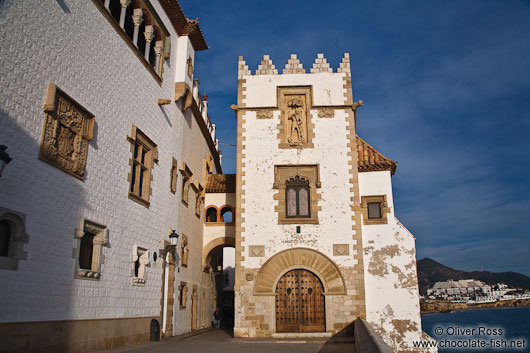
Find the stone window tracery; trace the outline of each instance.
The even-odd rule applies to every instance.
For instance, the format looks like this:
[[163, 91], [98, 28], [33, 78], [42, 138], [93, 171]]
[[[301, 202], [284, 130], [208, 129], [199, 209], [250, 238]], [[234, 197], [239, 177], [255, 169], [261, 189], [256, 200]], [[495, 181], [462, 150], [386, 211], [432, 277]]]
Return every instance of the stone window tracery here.
[[297, 175], [293, 178], [289, 178], [286, 182], [285, 193], [286, 191], [286, 216], [291, 218], [292, 217], [310, 217], [310, 209], [309, 186], [309, 181]]
[[274, 210], [278, 213], [278, 224], [300, 224], [305, 223], [314, 224], [318, 224], [318, 212], [320, 209], [318, 202], [320, 195], [316, 189], [321, 187], [318, 165], [275, 165], [275, 171], [273, 188], [278, 190], [273, 199], [280, 201]]

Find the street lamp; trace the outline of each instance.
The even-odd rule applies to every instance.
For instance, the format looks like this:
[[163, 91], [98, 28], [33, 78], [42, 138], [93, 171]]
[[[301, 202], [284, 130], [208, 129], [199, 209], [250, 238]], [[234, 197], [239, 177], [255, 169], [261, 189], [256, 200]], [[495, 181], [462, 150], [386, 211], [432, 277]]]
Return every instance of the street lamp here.
[[164, 258], [170, 252], [174, 252], [176, 248], [178, 241], [178, 239], [179, 235], [174, 231], [176, 230], [171, 230], [171, 233], [169, 234], [170, 244], [168, 245], [163, 249], [159, 249], [159, 255]]
[[0, 145], [0, 178], [1, 176], [3, 171], [7, 165], [12, 159], [6, 151], [7, 147], [8, 146], [2, 145]]

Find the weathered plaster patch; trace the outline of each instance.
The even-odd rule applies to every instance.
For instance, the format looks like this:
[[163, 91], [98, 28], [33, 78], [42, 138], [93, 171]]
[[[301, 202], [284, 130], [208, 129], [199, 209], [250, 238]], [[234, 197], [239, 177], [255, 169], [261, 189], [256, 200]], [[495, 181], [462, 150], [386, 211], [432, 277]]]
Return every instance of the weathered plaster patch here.
[[[388, 267], [386, 263], [386, 260], [400, 254], [400, 249], [398, 245], [390, 245], [384, 247], [379, 250], [373, 251], [371, 260], [369, 265], [368, 270], [372, 275], [383, 277], [388, 274]], [[365, 247], [365, 254], [369, 254], [373, 247]]]

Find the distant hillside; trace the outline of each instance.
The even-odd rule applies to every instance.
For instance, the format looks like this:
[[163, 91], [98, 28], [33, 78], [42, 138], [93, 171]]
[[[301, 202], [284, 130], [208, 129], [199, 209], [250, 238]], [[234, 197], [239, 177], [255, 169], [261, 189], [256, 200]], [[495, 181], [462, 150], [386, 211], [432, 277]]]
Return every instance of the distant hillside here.
[[443, 265], [429, 258], [425, 258], [417, 261], [418, 273], [418, 278], [420, 293], [424, 295], [427, 289], [433, 286], [434, 283], [440, 281], [468, 279], [476, 279], [488, 284], [504, 283], [513, 288], [517, 288], [530, 289], [530, 277], [516, 272], [506, 272], [498, 273], [486, 271], [477, 271], [469, 272], [453, 269]]

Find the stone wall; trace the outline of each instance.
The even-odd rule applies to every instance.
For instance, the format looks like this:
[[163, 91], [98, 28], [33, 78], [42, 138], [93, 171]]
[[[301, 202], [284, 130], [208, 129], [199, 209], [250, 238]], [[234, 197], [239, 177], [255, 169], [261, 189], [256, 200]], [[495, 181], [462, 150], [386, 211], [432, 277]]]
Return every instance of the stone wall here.
[[[201, 128], [189, 108], [183, 115], [180, 102], [159, 106], [158, 99], [172, 99], [175, 95], [176, 69], [180, 50], [185, 47], [194, 60], [193, 48], [187, 36], [179, 37], [158, 1], [150, 1], [154, 9], [169, 32], [172, 50], [163, 67], [162, 81], [158, 82], [117, 32], [93, 1], [57, 3], [39, 2], [32, 3], [7, 0], [0, 5], [0, 24], [5, 30], [0, 33], [0, 44], [3, 48], [2, 83], [4, 90], [0, 98], [0, 143], [7, 145], [13, 160], [2, 176], [0, 187], [0, 206], [25, 215], [25, 228], [30, 240], [23, 246], [28, 258], [20, 261], [17, 271], [0, 270], [0, 279], [9, 290], [0, 294], [1, 307], [0, 322], [6, 323], [63, 321], [72, 322], [88, 319], [120, 319], [156, 317], [160, 320], [161, 309], [162, 263], [160, 257], [154, 262], [153, 254], [161, 249], [171, 229], [188, 236], [190, 248], [188, 266], [174, 273], [176, 294], [181, 281], [188, 282], [190, 305], [193, 286], [197, 288], [199, 301], [206, 300], [206, 326], [211, 324], [212, 304], [211, 282], [202, 272], [202, 241], [203, 219], [195, 215], [195, 193], [190, 189], [190, 206], [181, 203], [181, 177], [179, 172], [176, 193], [170, 193], [170, 178], [173, 158], [188, 165], [196, 181], [202, 183], [203, 163], [214, 151], [210, 150]], [[95, 116], [94, 137], [89, 141], [84, 176], [81, 180], [38, 159], [44, 115], [43, 109], [47, 88], [51, 81]], [[153, 164], [149, 208], [128, 198], [131, 151], [131, 143], [127, 140], [133, 124], [158, 146], [158, 160]], [[81, 218], [105, 226], [108, 231], [108, 243], [102, 249], [103, 262], [100, 280], [74, 279], [75, 260], [78, 240], [75, 236]], [[132, 284], [134, 245], [149, 251], [145, 285], [137, 286]], [[175, 294], [173, 334], [191, 331], [191, 305], [181, 309]], [[198, 326], [202, 315], [199, 311]]]
[[[347, 282], [346, 292], [341, 294], [326, 293], [326, 332], [335, 332], [357, 317], [364, 314], [364, 296], [362, 262], [362, 253], [359, 248], [361, 228], [356, 226], [356, 214], [352, 206], [359, 198], [358, 191], [354, 141], [351, 137], [355, 134], [349, 67], [346, 54], [340, 70], [333, 74], [323, 57], [319, 56], [311, 74], [304, 74], [303, 67], [292, 55], [284, 74], [279, 75], [269, 57], [265, 56], [255, 75], [251, 75], [244, 61], [240, 57], [237, 113], [238, 117], [238, 212], [236, 220], [236, 312], [235, 335], [250, 336], [270, 335], [275, 332], [275, 303], [273, 295], [258, 296], [253, 288], [257, 270], [278, 253], [295, 248], [316, 250], [339, 268], [342, 276]], [[312, 181], [311, 222], [281, 222], [278, 207], [285, 207], [276, 183], [275, 169], [277, 165], [298, 166], [309, 166], [301, 174], [316, 166], [319, 181]], [[282, 122], [285, 118], [278, 94], [286, 86], [310, 96], [308, 106], [308, 141], [295, 148], [289, 148], [284, 140], [289, 132]], [[307, 267], [311, 271], [318, 271], [312, 267]], [[321, 278], [326, 288], [325, 279]]]

